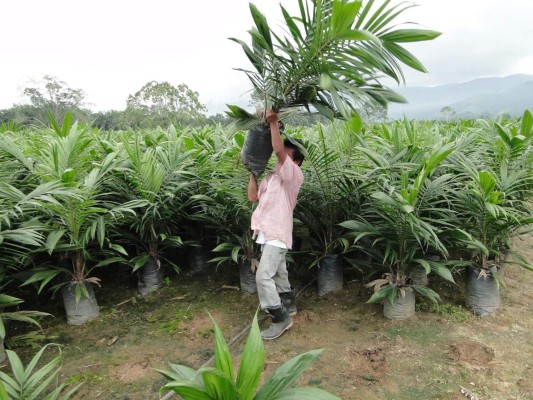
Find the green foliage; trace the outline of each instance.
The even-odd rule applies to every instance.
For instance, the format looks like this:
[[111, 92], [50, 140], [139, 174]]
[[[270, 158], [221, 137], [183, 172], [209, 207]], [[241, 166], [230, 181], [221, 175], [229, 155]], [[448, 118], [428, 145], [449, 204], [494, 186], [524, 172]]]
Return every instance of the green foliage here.
[[283, 399], [317, 399], [325, 400], [338, 398], [318, 388], [304, 387], [290, 387], [303, 372], [320, 354], [321, 350], [311, 351], [300, 355], [288, 361], [274, 372], [264, 383], [259, 390], [257, 390], [264, 364], [265, 354], [257, 320], [256, 314], [241, 359], [240, 365], [236, 377], [234, 373], [232, 357], [221, 331], [214, 320], [215, 338], [215, 368], [202, 368], [197, 371], [185, 366], [171, 364], [171, 371], [157, 370], [164, 376], [171, 381], [161, 388], [161, 392], [173, 391], [185, 399], [218, 399], [225, 398], [229, 399], [254, 400]]
[[32, 359], [28, 365], [24, 366], [17, 354], [14, 351], [6, 350], [8, 357], [12, 372], [11, 376], [4, 372], [0, 372], [0, 399], [27, 400], [34, 400], [38, 399], [49, 400], [67, 400], [76, 392], [81, 384], [74, 387], [67, 391], [67, 384], [56, 385], [56, 378], [60, 370], [58, 366], [60, 362], [60, 356], [56, 357], [46, 364], [38, 369], [36, 368], [44, 352], [50, 345], [46, 345]]
[[205, 120], [205, 113], [207, 109], [204, 105], [200, 103], [198, 93], [190, 89], [184, 84], [180, 84], [176, 87], [167, 82], [163, 82], [151, 81], [146, 84], [138, 91], [135, 94], [128, 97], [126, 110], [123, 117], [130, 120], [128, 124], [141, 128], [155, 128], [159, 126], [165, 128], [179, 123], [186, 124], [196, 120]]
[[342, 236], [338, 224], [346, 220], [349, 216], [359, 212], [359, 188], [361, 181], [356, 171], [351, 168], [349, 154], [341, 147], [354, 134], [349, 130], [340, 129], [333, 125], [328, 126], [318, 125], [316, 134], [308, 133], [305, 143], [306, 157], [302, 167], [305, 177], [295, 212], [295, 218], [308, 229], [312, 247], [313, 258], [310, 267], [316, 265], [321, 257], [346, 251], [349, 246], [347, 239]]
[[48, 119], [48, 115], [51, 115], [54, 120], [62, 120], [68, 112], [76, 114], [77, 119], [83, 118], [86, 122], [87, 118], [87, 112], [83, 109], [85, 105], [84, 101], [85, 97], [85, 92], [81, 89], [74, 89], [68, 86], [66, 82], [58, 80], [55, 76], [44, 75], [40, 81], [33, 82], [33, 85], [23, 89], [23, 94], [29, 101], [33, 109], [31, 113], [36, 120], [45, 123]]
[[424, 311], [438, 315], [449, 321], [459, 323], [464, 322], [470, 318], [472, 314], [462, 306], [446, 303], [436, 304], [424, 302], [419, 302], [416, 306], [417, 310]]
[[[318, 0], [298, 0], [300, 15], [291, 16], [284, 7], [280, 5], [285, 24], [282, 35], [274, 32], [263, 15], [254, 4], [250, 4], [250, 10], [255, 26], [250, 30], [251, 46], [242, 40], [230, 38], [240, 45], [255, 70], [243, 69], [253, 85], [255, 95], [260, 98], [263, 111], [271, 107], [278, 111], [287, 108], [304, 107], [310, 111], [310, 106], [328, 118], [339, 117], [347, 118], [366, 104], [380, 104], [384, 106], [390, 101], [403, 102], [403, 98], [381, 84], [378, 78], [384, 75], [392, 78], [399, 82], [404, 79], [400, 63], [425, 73], [425, 67], [399, 43], [431, 40], [439, 36], [438, 32], [421, 29], [398, 29], [397, 17], [413, 5], [402, 3], [391, 7], [389, 0], [381, 6], [375, 6], [374, 1]], [[231, 106], [229, 115], [242, 120], [250, 117], [241, 109]]]

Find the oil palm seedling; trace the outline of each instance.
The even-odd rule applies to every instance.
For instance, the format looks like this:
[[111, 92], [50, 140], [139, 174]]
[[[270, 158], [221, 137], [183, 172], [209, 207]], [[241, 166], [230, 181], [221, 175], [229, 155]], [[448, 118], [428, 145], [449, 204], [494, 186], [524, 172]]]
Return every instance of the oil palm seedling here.
[[[522, 193], [531, 186], [533, 178], [530, 171], [525, 169], [512, 171], [507, 169], [506, 163], [502, 163], [498, 171], [478, 168], [470, 159], [463, 157], [458, 159], [458, 167], [463, 171], [462, 178], [462, 187], [456, 193], [456, 207], [462, 228], [469, 233], [476, 242], [474, 246], [467, 249], [467, 258], [471, 264], [466, 271], [466, 305], [476, 315], [485, 316], [496, 311], [500, 304], [499, 284], [503, 282], [499, 273], [500, 266], [497, 261], [503, 256], [503, 252], [510, 248], [510, 237], [520, 229], [533, 223], [533, 218], [527, 200]], [[533, 270], [531, 263], [515, 253], [515, 262], [526, 269]]]
[[0, 371], [0, 400], [34, 400], [38, 399], [49, 400], [67, 400], [72, 397], [82, 384], [69, 388], [66, 383], [57, 384], [57, 378], [60, 371], [59, 365], [61, 361], [60, 355], [50, 361], [37, 369], [38, 364], [43, 356], [45, 351], [50, 345], [46, 345], [38, 351], [26, 366], [22, 362], [15, 352], [7, 350], [7, 354], [12, 373], [9, 376], [7, 373]]
[[191, 213], [202, 197], [192, 190], [196, 177], [192, 170], [193, 160], [174, 128], [170, 127], [166, 130], [159, 130], [133, 135], [123, 135], [121, 143], [125, 162], [113, 182], [116, 199], [123, 201], [141, 201], [143, 205], [137, 211], [136, 215], [124, 222], [128, 229], [120, 229], [121, 240], [137, 248], [136, 256], [129, 260], [134, 272], [140, 269], [141, 275], [138, 290], [141, 295], [145, 295], [163, 286], [163, 264], [170, 264], [178, 272], [179, 268], [168, 256], [169, 249], [186, 245], [182, 238]]
[[431, 40], [439, 36], [438, 32], [422, 29], [398, 28], [398, 17], [413, 5], [404, 2], [394, 5], [388, 0], [381, 5], [375, 4], [374, 0], [365, 1], [329, 0], [298, 0], [299, 14], [293, 16], [281, 5], [281, 10], [284, 20], [283, 33], [276, 33], [255, 5], [250, 4], [250, 11], [255, 24], [249, 32], [251, 39], [251, 46], [244, 41], [233, 38], [242, 48], [252, 65], [253, 69], [241, 69], [251, 81], [254, 95], [258, 100], [258, 116], [231, 104], [227, 113], [238, 121], [240, 126], [250, 128], [258, 126], [249, 132], [243, 152], [243, 158], [249, 169], [258, 175], [263, 171], [271, 151], [264, 149], [268, 144], [269, 127], [265, 122], [265, 111], [271, 107], [277, 112], [302, 108], [319, 113], [330, 119], [337, 117], [348, 118], [364, 106], [371, 105], [386, 105], [389, 101], [404, 102], [403, 98], [382, 84], [380, 78], [389, 77], [400, 83], [404, 80], [401, 63], [422, 72], [426, 71], [420, 61], [403, 47], [401, 43]]
[[299, 355], [288, 361], [280, 367], [258, 388], [265, 361], [265, 353], [256, 314], [241, 358], [238, 371], [235, 375], [232, 357], [221, 330], [214, 320], [215, 340], [215, 366], [201, 368], [197, 371], [183, 365], [171, 365], [171, 371], [157, 370], [170, 381], [161, 388], [161, 393], [173, 391], [185, 400], [200, 399], [229, 399], [252, 400], [286, 399], [333, 400], [339, 398], [323, 390], [312, 387], [293, 387], [294, 383], [303, 372], [320, 354], [323, 350], [314, 350]]
[[[50, 314], [43, 312], [31, 310], [6, 310], [6, 308], [16, 307], [24, 301], [19, 298], [5, 294], [0, 292], [0, 364], [5, 360], [7, 354], [5, 351], [4, 343], [6, 340], [6, 328], [5, 321], [16, 321], [34, 325], [40, 328], [40, 324], [36, 318], [47, 316], [50, 316]], [[39, 335], [24, 335], [28, 338], [39, 338]], [[5, 286], [5, 281], [0, 289], [3, 293]], [[18, 338], [10, 338], [11, 341], [17, 341]], [[23, 341], [24, 337], [18, 339]]]
[[[392, 319], [406, 319], [414, 313], [414, 295], [415, 291], [435, 301], [439, 300], [439, 295], [431, 289], [411, 282], [410, 271], [413, 265], [421, 265], [428, 273], [433, 272], [448, 280], [453, 282], [452, 274], [444, 262], [430, 261], [419, 256], [432, 250], [446, 258], [448, 250], [440, 238], [444, 231], [457, 230], [453, 224], [454, 218], [446, 203], [446, 189], [449, 185], [450, 175], [440, 175], [435, 171], [439, 165], [455, 148], [455, 144], [451, 142], [436, 146], [436, 150], [427, 153], [420, 165], [412, 164], [391, 166], [388, 161], [369, 149], [361, 148], [378, 167], [380, 171], [388, 170], [388, 175], [382, 177], [379, 185], [370, 187], [369, 197], [373, 200], [361, 206], [361, 213], [351, 220], [343, 222], [341, 226], [349, 230], [355, 244], [366, 243], [380, 258], [380, 264], [389, 270], [382, 277], [371, 282], [366, 287], [374, 287], [374, 293], [368, 302], [372, 303], [384, 301], [384, 315]], [[465, 234], [465, 241], [469, 237]]]
[[334, 143], [339, 140], [341, 135], [352, 135], [351, 131], [337, 128], [333, 125], [328, 126], [318, 125], [316, 135], [311, 137], [305, 144], [306, 158], [302, 166], [305, 178], [295, 211], [295, 216], [308, 232], [311, 259], [309, 267], [318, 266], [318, 295], [322, 296], [343, 289], [343, 254], [350, 247], [348, 241], [342, 234], [342, 230], [338, 224], [346, 220], [353, 213], [357, 213], [359, 191], [355, 189], [359, 183], [358, 177], [350, 167], [349, 160], [349, 154], [340, 150]]
[[98, 284], [99, 279], [91, 274], [92, 270], [100, 264], [95, 260], [96, 252], [104, 251], [125, 253], [123, 248], [110, 242], [108, 235], [109, 226], [117, 222], [127, 213], [133, 213], [139, 202], [119, 203], [108, 201], [102, 191], [104, 183], [117, 165], [117, 153], [110, 153], [102, 160], [94, 160], [90, 151], [93, 140], [91, 133], [66, 120], [63, 126], [49, 132], [49, 145], [38, 152], [35, 169], [36, 174], [43, 182], [59, 182], [65, 193], [54, 195], [54, 201], [44, 201], [40, 203], [41, 221], [46, 225], [48, 233], [44, 248], [53, 258], [32, 271], [32, 275], [24, 284], [40, 283], [39, 292], [55, 278], [59, 276], [60, 282], [51, 286], [54, 291], [61, 289], [69, 324], [82, 324], [98, 316], [98, 307], [91, 284]]
[[239, 265], [241, 291], [247, 294], [254, 294], [257, 290], [254, 272], [259, 260], [259, 247], [253, 238], [250, 223], [254, 205], [247, 199], [247, 188], [249, 177], [244, 171], [236, 167], [239, 162], [239, 154], [245, 141], [242, 132], [237, 132], [229, 138], [231, 145], [227, 145], [225, 150], [219, 150], [212, 153], [208, 195], [212, 200], [206, 212], [204, 224], [210, 229], [217, 231], [217, 245], [212, 251], [217, 255], [209, 261], [218, 265], [228, 262]]
[[0, 360], [5, 359], [4, 344], [6, 337], [6, 330], [3, 322], [9, 320], [33, 324], [39, 326], [38, 321], [34, 318], [49, 315], [49, 314], [37, 311], [11, 309], [20, 305], [24, 300], [6, 294], [8, 285], [14, 280], [13, 276], [30, 262], [32, 252], [44, 245], [47, 233], [46, 228], [37, 217], [41, 204], [46, 203], [57, 203], [53, 196], [65, 194], [65, 190], [58, 184], [53, 182], [41, 184], [26, 194], [13, 186], [6, 183], [0, 183]]
[[[414, 5], [401, 3], [393, 6], [389, 0], [378, 6], [374, 1], [314, 0], [306, 2], [298, 0], [299, 15], [291, 16], [284, 7], [280, 5], [285, 23], [283, 35], [278, 34], [271, 29], [266, 19], [254, 5], [250, 3], [250, 9], [255, 25], [249, 32], [252, 40], [252, 46], [239, 39], [231, 39], [241, 45], [254, 70], [241, 69], [250, 79], [256, 94], [263, 104], [263, 111], [270, 106], [277, 111], [293, 107], [313, 107], [326, 116], [331, 118], [338, 115], [348, 117], [352, 111], [357, 111], [357, 105], [371, 101], [386, 105], [387, 101], [402, 101], [401, 97], [379, 83], [379, 77], [385, 75], [401, 83], [404, 79], [400, 62], [421, 72], [426, 71], [420, 61], [398, 43], [431, 40], [439, 36], [438, 32], [422, 29], [398, 29], [397, 17]], [[230, 115], [240, 119], [247, 115], [232, 105]]]

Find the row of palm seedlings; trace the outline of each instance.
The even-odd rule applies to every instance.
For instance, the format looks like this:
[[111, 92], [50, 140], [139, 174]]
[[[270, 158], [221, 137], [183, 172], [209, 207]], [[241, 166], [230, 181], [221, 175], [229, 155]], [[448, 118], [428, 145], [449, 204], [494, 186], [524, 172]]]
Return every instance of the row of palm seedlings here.
[[[427, 281], [419, 273], [432, 273], [454, 282], [452, 272], [461, 267], [466, 267], [466, 305], [477, 315], [483, 316], [495, 311], [499, 305], [500, 264], [508, 252], [512, 235], [526, 232], [531, 221], [530, 200], [532, 179], [531, 166], [531, 143], [533, 120], [530, 113], [525, 112], [519, 124], [479, 121], [471, 126], [461, 127], [435, 134], [435, 124], [426, 127], [406, 121], [402, 124], [376, 127], [372, 134], [364, 133], [358, 136], [360, 144], [355, 152], [358, 157], [365, 187], [360, 187], [360, 192], [367, 193], [360, 205], [360, 213], [341, 223], [358, 246], [372, 250], [376, 264], [374, 270], [385, 267], [386, 273], [366, 285], [375, 289], [369, 302], [384, 301], [384, 314], [390, 318], [406, 318], [414, 313], [414, 291], [435, 300], [439, 298], [437, 293], [425, 286]], [[531, 270], [531, 263], [516, 254], [512, 261]]]
[[[145, 295], [161, 287], [165, 268], [180, 269], [173, 256], [175, 249], [185, 246], [213, 250], [211, 268], [225, 262], [240, 265], [243, 292], [255, 293], [253, 271], [259, 255], [248, 225], [254, 207], [245, 196], [249, 176], [239, 159], [246, 134], [219, 127], [187, 128], [131, 132], [101, 132], [72, 123], [68, 117], [61, 125], [52, 120], [52, 128], [2, 133], [0, 156], [2, 180], [0, 185], [2, 274], [2, 294], [18, 279], [42, 292], [45, 288], [62, 293], [69, 324], [81, 324], [99, 315], [93, 285], [100, 283], [95, 268], [115, 268], [122, 263], [139, 272], [139, 294]], [[287, 130], [292, 136], [304, 138], [307, 156], [303, 166], [306, 178], [296, 211], [297, 228], [309, 257], [309, 267], [319, 270], [319, 293], [323, 295], [342, 287], [342, 266], [346, 261], [365, 273], [374, 292], [369, 302], [384, 302], [388, 318], [404, 318], [414, 312], [414, 291], [437, 301], [440, 295], [427, 286], [426, 274], [435, 275], [454, 282], [454, 272], [465, 267], [472, 279], [467, 282], [467, 305], [479, 316], [495, 311], [499, 303], [500, 268], [503, 260], [531, 268], [530, 263], [518, 255], [508, 256], [511, 236], [525, 231], [532, 221], [529, 203], [532, 188], [531, 151], [533, 119], [528, 111], [519, 120], [474, 121], [455, 123], [416, 122], [406, 121], [364, 126], [358, 121]], [[497, 291], [486, 300], [478, 300], [488, 292], [485, 283]]]

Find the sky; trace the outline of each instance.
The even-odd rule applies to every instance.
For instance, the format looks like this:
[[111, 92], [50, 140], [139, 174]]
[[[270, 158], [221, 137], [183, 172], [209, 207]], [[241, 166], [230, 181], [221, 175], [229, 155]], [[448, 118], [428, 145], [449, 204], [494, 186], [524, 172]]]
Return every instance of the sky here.
[[[249, 42], [247, 32], [253, 25], [247, 0], [210, 0], [196, 1], [174, 0], [74, 0], [1, 0], [0, 5], [2, 20], [0, 27], [1, 46], [0, 65], [0, 110], [24, 102], [21, 90], [46, 75], [54, 76], [72, 88], [84, 90], [89, 108], [95, 111], [124, 110], [128, 96], [135, 93], [150, 81], [168, 82], [176, 86], [181, 83], [198, 92], [200, 101], [208, 107], [208, 114], [223, 113], [227, 103], [246, 105], [251, 85], [246, 76], [234, 68], [248, 68], [250, 64], [238, 44], [227, 39], [235, 37]], [[518, 73], [533, 74], [533, 0], [416, 0], [417, 7], [411, 8], [398, 18], [398, 22], [415, 22], [422, 28], [440, 31], [443, 35], [432, 41], [415, 43], [405, 46], [428, 68], [426, 74], [404, 68], [407, 86], [431, 86], [468, 81], [480, 77], [505, 76]], [[251, 0], [265, 14], [273, 30], [281, 33], [282, 19], [278, 0]], [[282, 0], [281, 4], [290, 11], [297, 11], [297, 0]], [[398, 86], [392, 82], [385, 82], [393, 88]]]

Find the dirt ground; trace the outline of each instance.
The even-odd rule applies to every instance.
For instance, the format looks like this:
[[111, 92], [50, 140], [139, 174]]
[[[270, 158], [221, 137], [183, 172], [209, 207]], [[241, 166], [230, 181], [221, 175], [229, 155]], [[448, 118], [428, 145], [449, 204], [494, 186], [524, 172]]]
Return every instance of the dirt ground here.
[[[501, 294], [501, 307], [496, 313], [482, 319], [471, 315], [464, 307], [464, 285], [457, 274], [457, 286], [430, 278], [430, 286], [438, 290], [444, 300], [439, 307], [417, 298], [417, 314], [407, 321], [391, 321], [383, 318], [381, 305], [365, 304], [370, 295], [356, 274], [346, 271], [344, 290], [325, 298], [318, 298], [315, 284], [300, 293], [294, 327], [277, 340], [265, 343], [266, 361], [263, 379], [291, 357], [313, 349], [324, 349], [319, 358], [299, 379], [298, 384], [320, 387], [346, 400], [460, 399], [501, 400], [533, 399], [533, 337], [532, 292], [533, 274], [510, 265], [505, 270], [506, 287]], [[251, 322], [257, 306], [257, 297], [242, 294], [233, 288], [238, 285], [237, 268], [225, 267], [198, 275], [170, 275], [164, 288], [144, 298], [136, 299], [134, 282], [120, 282], [120, 277], [106, 279], [96, 292], [101, 312], [99, 318], [81, 327], [67, 327], [61, 308], [55, 309], [56, 318], [45, 323], [45, 333], [62, 346], [63, 362], [61, 379], [73, 383], [85, 382], [73, 399], [106, 399], [134, 400], [159, 399], [158, 390], [166, 381], [153, 369], [167, 369], [169, 362], [198, 368], [212, 356], [214, 339], [209, 312], [216, 320], [228, 341]], [[313, 272], [294, 270], [292, 281], [298, 293], [313, 277]], [[533, 238], [515, 242], [516, 249], [533, 261]], [[244, 343], [243, 339], [231, 347], [237, 364]], [[49, 305], [54, 308], [60, 300], [55, 298]]]

